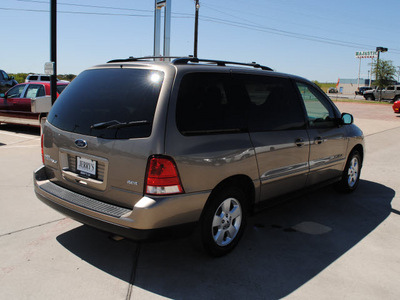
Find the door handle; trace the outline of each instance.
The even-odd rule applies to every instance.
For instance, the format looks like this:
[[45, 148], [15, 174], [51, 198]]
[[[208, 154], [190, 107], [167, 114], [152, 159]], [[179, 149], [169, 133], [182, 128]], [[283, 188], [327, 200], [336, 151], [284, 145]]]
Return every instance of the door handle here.
[[304, 141], [303, 138], [297, 138], [295, 141], [296, 146], [298, 147], [302, 147], [304, 145]]

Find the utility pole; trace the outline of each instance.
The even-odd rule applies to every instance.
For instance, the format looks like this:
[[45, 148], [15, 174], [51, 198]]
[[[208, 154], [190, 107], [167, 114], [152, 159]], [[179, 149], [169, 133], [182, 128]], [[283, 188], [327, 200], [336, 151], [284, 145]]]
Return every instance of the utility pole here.
[[200, 7], [199, 0], [195, 0], [195, 23], [194, 40], [194, 57], [197, 58], [198, 56], [198, 50], [197, 52], [198, 46], [198, 27], [199, 9]]
[[51, 0], [50, 7], [50, 60], [53, 64], [53, 73], [50, 77], [51, 99], [53, 105], [56, 100], [57, 96], [57, 1], [55, 0]]

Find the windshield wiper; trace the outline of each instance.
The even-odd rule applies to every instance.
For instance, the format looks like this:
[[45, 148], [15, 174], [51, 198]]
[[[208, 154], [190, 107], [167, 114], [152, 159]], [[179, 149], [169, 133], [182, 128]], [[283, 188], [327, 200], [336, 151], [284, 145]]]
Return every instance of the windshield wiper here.
[[98, 123], [95, 124], [90, 126], [91, 129], [99, 129], [108, 128], [106, 127], [114, 125], [118, 124], [122, 124], [118, 121], [116, 120], [112, 120], [110, 121]]
[[110, 120], [112, 121], [103, 122], [95, 124], [90, 127], [92, 129], [118, 129], [120, 128], [133, 126], [144, 125], [150, 124], [150, 122], [146, 120], [142, 120], [126, 122], [120, 122], [116, 120]]

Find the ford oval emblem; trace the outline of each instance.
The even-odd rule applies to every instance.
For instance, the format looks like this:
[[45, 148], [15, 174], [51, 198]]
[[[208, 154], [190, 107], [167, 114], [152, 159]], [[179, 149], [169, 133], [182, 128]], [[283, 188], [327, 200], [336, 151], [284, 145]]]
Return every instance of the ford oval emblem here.
[[75, 145], [79, 148], [86, 148], [88, 144], [87, 143], [85, 140], [81, 139], [77, 139], [76, 141], [75, 139]]

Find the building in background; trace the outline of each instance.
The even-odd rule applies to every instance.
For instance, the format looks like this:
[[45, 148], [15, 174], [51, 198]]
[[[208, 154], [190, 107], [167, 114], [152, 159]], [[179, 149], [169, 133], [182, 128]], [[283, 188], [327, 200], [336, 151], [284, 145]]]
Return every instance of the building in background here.
[[339, 93], [344, 94], [353, 94], [354, 96], [355, 91], [359, 89], [357, 88], [360, 87], [369, 86], [369, 79], [363, 79], [361, 77], [358, 81], [357, 77], [356, 79], [343, 79], [341, 78], [337, 88]]

